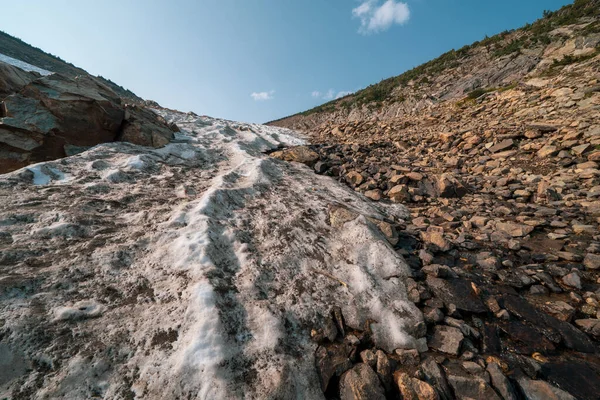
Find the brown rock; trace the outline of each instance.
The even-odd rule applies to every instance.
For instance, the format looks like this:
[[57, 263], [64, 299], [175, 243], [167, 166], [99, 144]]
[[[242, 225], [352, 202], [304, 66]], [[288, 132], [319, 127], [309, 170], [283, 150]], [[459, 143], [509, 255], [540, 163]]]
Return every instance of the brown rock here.
[[346, 181], [348, 182], [353, 186], [359, 186], [363, 181], [364, 180], [361, 174], [355, 171], [352, 171], [346, 174]]
[[588, 253], [585, 257], [583, 261], [583, 263], [586, 268], [595, 270], [600, 268], [600, 255], [598, 254]]
[[444, 238], [443, 233], [443, 228], [433, 226], [429, 226], [426, 232], [421, 232], [421, 236], [423, 241], [427, 243], [435, 245], [440, 251], [447, 251], [451, 249], [451, 244]]
[[285, 161], [294, 162], [298, 162], [307, 165], [311, 167], [319, 160], [319, 155], [315, 152], [310, 149], [306, 146], [297, 146], [291, 148], [271, 153], [271, 157], [277, 158]]
[[452, 174], [448, 173], [445, 173], [437, 177], [435, 184], [438, 196], [444, 198], [459, 198], [463, 196], [467, 193], [467, 190], [463, 183]]
[[126, 108], [125, 120], [118, 140], [149, 147], [161, 147], [169, 143], [173, 136], [173, 129], [177, 129], [177, 126], [170, 127], [164, 119], [149, 109], [134, 105], [128, 105]]
[[431, 339], [428, 343], [429, 347], [440, 352], [452, 355], [459, 355], [460, 349], [464, 336], [458, 328], [443, 325], [435, 326], [433, 335]]
[[543, 146], [537, 153], [538, 157], [542, 158], [546, 158], [557, 154], [559, 150], [557, 146], [551, 145], [547, 145]]
[[514, 142], [512, 139], [508, 139], [501, 141], [488, 149], [492, 153], [497, 153], [505, 150], [513, 146]]
[[0, 100], [1, 100], [8, 96], [21, 90], [25, 86], [41, 76], [39, 74], [32, 72], [28, 72], [9, 64], [0, 61]]
[[388, 197], [395, 202], [406, 202], [410, 201], [411, 198], [408, 189], [409, 188], [405, 185], [396, 185], [388, 191]]
[[92, 146], [100, 143], [114, 141], [118, 135], [124, 116], [124, 111], [116, 94], [109, 89], [88, 77], [83, 76], [76, 79], [65, 78], [57, 73], [34, 80], [21, 89], [19, 93], [13, 94], [4, 99], [4, 117], [0, 119], [0, 147], [14, 153], [25, 154], [21, 157], [28, 162], [36, 162], [65, 157], [64, 145], [83, 146]]
[[399, 371], [394, 374], [394, 379], [404, 400], [435, 400], [439, 399], [438, 395], [434, 388], [429, 384], [420, 380], [415, 378], [411, 378], [408, 374]]
[[522, 237], [527, 235], [533, 231], [534, 227], [526, 225], [510, 222], [500, 222], [496, 224], [496, 229], [500, 231], [504, 232], [513, 237]]
[[384, 400], [385, 396], [384, 391], [377, 375], [369, 365], [363, 363], [359, 363], [342, 375], [340, 382], [340, 400]]
[[366, 197], [370, 199], [375, 201], [379, 201], [381, 199], [382, 195], [382, 194], [381, 190], [377, 189], [373, 189], [375, 190], [369, 190], [364, 193]]

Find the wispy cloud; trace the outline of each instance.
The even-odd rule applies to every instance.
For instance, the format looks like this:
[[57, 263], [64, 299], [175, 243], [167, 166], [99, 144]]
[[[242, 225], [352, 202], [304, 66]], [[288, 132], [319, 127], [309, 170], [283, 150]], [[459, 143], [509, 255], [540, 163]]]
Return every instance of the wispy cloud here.
[[323, 99], [328, 100], [330, 100], [334, 98], [335, 92], [333, 89], [329, 89], [325, 94], [323, 97]]
[[274, 97], [275, 90], [270, 90], [272, 91], [264, 92], [252, 92], [250, 96], [256, 101], [261, 101], [272, 100]]
[[410, 11], [407, 3], [393, 0], [387, 0], [381, 4], [379, 0], [365, 0], [357, 7], [352, 10], [353, 17], [360, 19], [361, 25], [359, 29], [359, 33], [364, 34], [376, 33], [387, 30], [394, 24], [402, 25], [408, 21], [410, 17]]
[[311, 94], [312, 97], [321, 99], [325, 100], [329, 100], [338, 99], [354, 92], [350, 91], [339, 91], [337, 92], [333, 89], [329, 89], [327, 92], [323, 93], [319, 91], [313, 91]]
[[341, 91], [336, 94], [335, 98], [338, 99], [353, 93], [354, 92], [348, 91]]

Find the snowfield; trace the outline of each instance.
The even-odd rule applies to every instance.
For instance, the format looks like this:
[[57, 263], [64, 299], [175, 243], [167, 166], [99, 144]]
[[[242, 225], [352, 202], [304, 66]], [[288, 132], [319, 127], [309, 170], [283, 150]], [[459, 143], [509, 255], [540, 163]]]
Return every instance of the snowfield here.
[[43, 69], [25, 62], [8, 56], [0, 53], [0, 61], [14, 66], [19, 68], [25, 71], [32, 72], [36, 72], [43, 76], [49, 75], [53, 73], [53, 72]]
[[[288, 130], [162, 110], [158, 112], [182, 129], [173, 142], [159, 150], [122, 143], [103, 144], [69, 158], [33, 165], [0, 177], [0, 398], [21, 394], [41, 399], [144, 398], [228, 399], [233, 398], [323, 399], [314, 363], [315, 344], [310, 337], [311, 329], [318, 329], [335, 305], [341, 307], [348, 325], [362, 329], [370, 319], [376, 345], [387, 350], [419, 347], [418, 327], [423, 325], [421, 312], [408, 300], [403, 280], [411, 274], [408, 265], [393, 249], [372, 221], [381, 219], [381, 204], [374, 204], [330, 178], [314, 174], [307, 166], [271, 159], [265, 152], [283, 145], [303, 144], [303, 138]], [[349, 209], [361, 215], [340, 224], [330, 224], [331, 209]], [[400, 205], [385, 212], [406, 219], [409, 213]]]

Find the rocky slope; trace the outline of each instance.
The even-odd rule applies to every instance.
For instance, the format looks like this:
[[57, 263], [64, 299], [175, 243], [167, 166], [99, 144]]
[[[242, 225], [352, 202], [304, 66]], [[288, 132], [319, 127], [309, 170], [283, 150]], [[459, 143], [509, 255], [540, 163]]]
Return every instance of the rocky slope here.
[[[77, 78], [35, 69], [23, 59], [0, 65], [4, 98], [0, 132], [0, 154], [15, 153], [26, 165], [0, 178], [0, 398], [22, 399], [245, 398], [298, 399], [600, 399], [600, 121], [600, 67], [597, 0], [580, 0], [524, 30], [506, 33], [465, 48], [337, 102], [275, 123], [306, 131], [306, 136], [286, 128], [233, 122], [137, 104], [130, 107], [114, 90], [88, 77]], [[90, 131], [100, 144], [89, 149]]]
[[[600, 334], [600, 107], [599, 2], [581, 0], [523, 29], [494, 37], [445, 55], [414, 70], [337, 101], [270, 124], [303, 130], [315, 143], [301, 150], [290, 148], [273, 154], [280, 159], [302, 161], [308, 153], [315, 173], [334, 177], [376, 203], [402, 203], [410, 209], [412, 220], [399, 229], [400, 239], [395, 248], [410, 264], [414, 276], [407, 280], [410, 298], [424, 314], [427, 328], [428, 347], [436, 352], [435, 363], [427, 354], [414, 355], [407, 364], [405, 354], [381, 354], [393, 363], [395, 387], [378, 374], [387, 396], [400, 395], [409, 398], [564, 398], [597, 399], [600, 386], [600, 359], [597, 351]], [[343, 375], [338, 391], [329, 395], [347, 398], [344, 383], [348, 376], [367, 378], [362, 366], [355, 373]], [[509, 378], [500, 382], [496, 378], [498, 365]], [[361, 354], [359, 361], [369, 364], [370, 353]], [[378, 360], [370, 364], [376, 373], [382, 368]], [[430, 367], [442, 378], [433, 377]]]
[[553, 13], [549, 13], [542, 19], [516, 31], [507, 31], [456, 50], [451, 50], [438, 58], [396, 77], [390, 78], [338, 100], [332, 101], [310, 110], [268, 124], [313, 132], [323, 123], [343, 123], [347, 121], [388, 120], [436, 113], [438, 107], [461, 100], [466, 96], [472, 99], [488, 92], [510, 89], [515, 85], [535, 77], [567, 76], [572, 65], [597, 59], [600, 40], [600, 2], [596, 0], [577, 0], [573, 4]]

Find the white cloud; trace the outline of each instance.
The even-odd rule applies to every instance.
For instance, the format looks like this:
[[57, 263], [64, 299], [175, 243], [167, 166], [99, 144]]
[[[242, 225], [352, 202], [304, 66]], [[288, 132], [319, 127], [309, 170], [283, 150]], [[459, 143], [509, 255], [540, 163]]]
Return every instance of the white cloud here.
[[327, 93], [324, 94], [323, 99], [328, 100], [330, 100], [334, 98], [335, 92], [333, 89], [329, 89], [327, 92]]
[[274, 97], [275, 90], [272, 90], [268, 92], [255, 92], [251, 93], [251, 97], [256, 101], [261, 101], [272, 100]]
[[341, 91], [337, 93], [335, 97], [337, 99], [341, 98], [350, 94], [354, 92], [348, 91]]
[[321, 99], [325, 100], [329, 100], [338, 99], [354, 92], [350, 91], [339, 91], [337, 92], [333, 89], [329, 89], [327, 92], [323, 93], [319, 91], [314, 91], [311, 93], [312, 97]]
[[410, 17], [410, 11], [407, 3], [393, 0], [387, 0], [380, 6], [380, 0], [366, 0], [357, 7], [352, 10], [353, 17], [360, 19], [361, 25], [358, 32], [362, 34], [377, 33], [388, 29], [394, 24], [402, 25], [408, 21]]

